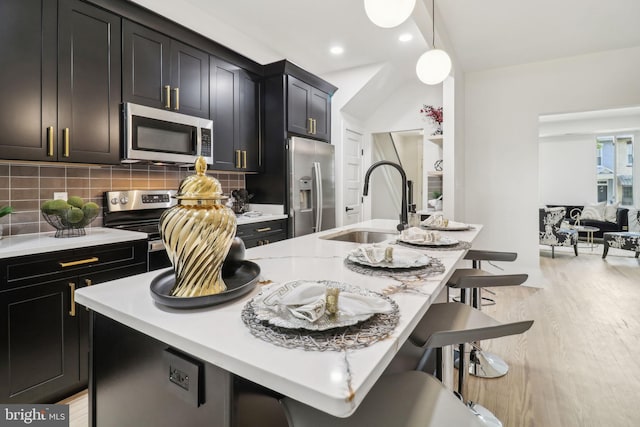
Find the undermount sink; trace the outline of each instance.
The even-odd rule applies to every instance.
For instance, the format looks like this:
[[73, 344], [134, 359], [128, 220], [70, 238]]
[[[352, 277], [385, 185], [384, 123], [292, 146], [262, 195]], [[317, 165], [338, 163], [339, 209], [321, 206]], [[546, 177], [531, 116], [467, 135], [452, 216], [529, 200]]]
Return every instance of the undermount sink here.
[[358, 243], [377, 243], [396, 238], [400, 235], [396, 232], [386, 231], [381, 231], [361, 229], [352, 229], [350, 230], [346, 230], [330, 235], [320, 237], [320, 239]]

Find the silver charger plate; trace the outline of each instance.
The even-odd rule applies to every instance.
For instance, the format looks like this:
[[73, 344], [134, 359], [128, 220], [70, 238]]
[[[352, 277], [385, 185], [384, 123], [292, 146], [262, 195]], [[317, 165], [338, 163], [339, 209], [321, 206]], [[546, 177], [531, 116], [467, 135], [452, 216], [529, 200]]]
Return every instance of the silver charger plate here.
[[[346, 315], [339, 312], [332, 316], [326, 313], [315, 322], [311, 322], [304, 319], [297, 318], [285, 308], [277, 311], [255, 301], [269, 288], [261, 291], [259, 295], [255, 297], [248, 303], [251, 307], [257, 319], [265, 321], [274, 326], [290, 329], [303, 329], [315, 331], [322, 331], [342, 327], [354, 325], [371, 317], [376, 313], [357, 315]], [[342, 292], [350, 292], [368, 296], [372, 296], [382, 298], [382, 296], [374, 292], [344, 283], [326, 280], [320, 280], [315, 282], [323, 284], [327, 287], [338, 288]], [[291, 283], [297, 283], [302, 281], [288, 282]], [[304, 282], [309, 282], [309, 280], [304, 280]]]
[[426, 242], [422, 241], [422, 242], [406, 240], [399, 238], [398, 239], [399, 242], [417, 246], [437, 247], [440, 246], [450, 246], [458, 244], [459, 240], [451, 238], [445, 236], [441, 236], [440, 240], [435, 242]]
[[[348, 260], [354, 263], [373, 268], [392, 269], [412, 269], [427, 266], [430, 262], [430, 258], [425, 254], [405, 249], [395, 247], [394, 249], [392, 262], [383, 261], [378, 263], [372, 263], [357, 257], [351, 254], [347, 255]], [[398, 259], [402, 253], [415, 253], [416, 259], [410, 262], [400, 262]]]
[[464, 224], [466, 225], [456, 226], [448, 226], [446, 227], [442, 226], [422, 225], [422, 227], [430, 230], [445, 231], [463, 231], [471, 229], [470, 225]]

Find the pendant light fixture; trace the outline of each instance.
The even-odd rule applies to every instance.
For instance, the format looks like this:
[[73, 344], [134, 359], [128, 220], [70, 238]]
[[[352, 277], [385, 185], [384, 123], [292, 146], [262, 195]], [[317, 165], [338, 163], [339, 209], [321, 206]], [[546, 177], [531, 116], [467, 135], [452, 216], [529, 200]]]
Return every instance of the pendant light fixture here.
[[435, 0], [432, 0], [432, 49], [421, 55], [416, 64], [416, 73], [418, 77], [423, 83], [431, 85], [438, 84], [445, 80], [451, 70], [452, 64], [449, 55], [443, 50], [435, 48]]
[[364, 0], [364, 5], [365, 11], [370, 20], [376, 25], [383, 28], [392, 28], [398, 26], [410, 16], [414, 8], [416, 0]]

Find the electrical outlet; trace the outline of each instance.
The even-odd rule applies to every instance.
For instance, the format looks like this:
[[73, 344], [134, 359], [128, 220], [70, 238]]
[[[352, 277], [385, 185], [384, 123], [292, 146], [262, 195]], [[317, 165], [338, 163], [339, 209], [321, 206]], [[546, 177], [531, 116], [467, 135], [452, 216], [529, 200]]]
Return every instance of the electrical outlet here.
[[56, 200], [65, 200], [65, 202], [68, 198], [67, 192], [54, 192], [53, 195], [53, 199]]

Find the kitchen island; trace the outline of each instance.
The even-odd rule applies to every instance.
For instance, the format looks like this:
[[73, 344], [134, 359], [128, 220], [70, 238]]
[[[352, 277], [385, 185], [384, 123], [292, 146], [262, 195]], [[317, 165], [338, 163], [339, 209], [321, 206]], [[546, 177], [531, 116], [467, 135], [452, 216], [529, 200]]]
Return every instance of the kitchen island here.
[[[246, 259], [256, 262], [261, 267], [261, 281], [276, 283], [300, 279], [337, 281], [379, 292], [385, 291], [398, 304], [400, 316], [397, 326], [390, 337], [365, 348], [345, 351], [307, 351], [281, 347], [254, 337], [241, 319], [241, 312], [246, 303], [259, 292], [260, 284], [249, 294], [228, 303], [207, 308], [184, 310], [173, 309], [155, 304], [150, 296], [149, 285], [158, 272], [151, 272], [76, 291], [76, 301], [94, 311], [90, 395], [91, 419], [94, 425], [120, 425], [127, 420], [132, 425], [172, 425], [179, 420], [184, 425], [233, 425], [233, 377], [238, 376], [338, 417], [346, 417], [354, 412], [418, 322], [443, 289], [454, 268], [464, 255], [466, 250], [425, 251], [442, 262], [445, 271], [419, 281], [401, 281], [394, 278], [359, 274], [347, 268], [344, 263], [345, 255], [360, 244], [322, 239], [347, 229], [395, 230], [396, 222], [389, 220], [372, 220], [247, 250]], [[168, 380], [167, 360], [182, 359], [185, 372], [194, 372], [190, 380], [199, 382], [195, 397]], [[471, 230], [451, 233], [456, 239], [472, 242], [482, 227], [475, 226]], [[158, 378], [145, 383], [144, 378]]]

